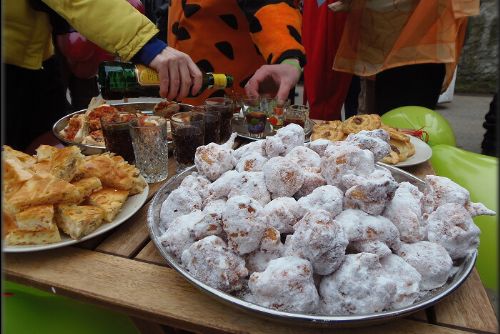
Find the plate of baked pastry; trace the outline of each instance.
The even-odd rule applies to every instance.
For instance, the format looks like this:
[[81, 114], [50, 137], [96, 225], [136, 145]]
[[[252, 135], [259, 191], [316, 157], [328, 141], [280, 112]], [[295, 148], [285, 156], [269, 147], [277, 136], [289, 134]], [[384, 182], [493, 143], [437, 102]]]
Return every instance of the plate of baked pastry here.
[[[127, 102], [110, 104], [105, 100], [100, 97], [94, 97], [87, 108], [67, 115], [57, 121], [54, 125], [52, 130], [55, 136], [62, 142], [67, 145], [75, 145], [79, 147], [82, 153], [86, 155], [97, 154], [105, 152], [105, 144], [100, 122], [101, 116], [117, 114], [119, 112], [129, 112], [139, 114], [152, 114], [164, 117], [168, 119], [175, 113], [179, 112], [186, 111], [192, 106], [171, 101], [163, 100], [156, 102]], [[169, 138], [169, 144], [173, 139]], [[168, 131], [168, 136], [170, 136], [170, 131]]]
[[389, 142], [391, 149], [388, 155], [381, 160], [384, 163], [400, 167], [412, 166], [427, 161], [432, 155], [432, 151], [429, 145], [422, 140], [414, 136], [410, 135], [398, 129], [383, 124], [379, 115], [375, 114], [363, 114], [353, 116], [343, 121], [338, 120], [318, 122], [312, 128], [311, 140], [322, 139], [327, 139], [333, 141], [343, 141], [351, 134], [357, 133], [361, 131], [370, 131], [378, 129], [383, 129], [389, 134]]
[[306, 143], [304, 128], [291, 124], [282, 128], [273, 136], [233, 149], [234, 134], [227, 143], [220, 145], [213, 143], [197, 148], [194, 166], [170, 179], [155, 195], [148, 210], [148, 222], [151, 238], [168, 264], [193, 285], [215, 298], [246, 311], [275, 320], [311, 325], [336, 327], [367, 325], [409, 315], [432, 305], [451, 293], [463, 283], [473, 268], [476, 257], [480, 231], [473, 221], [474, 216], [496, 214], [480, 203], [471, 202], [468, 190], [446, 178], [433, 175], [420, 179], [398, 168], [380, 162], [391, 150], [388, 133], [381, 129], [358, 131], [342, 141], [319, 139]]
[[142, 207], [148, 197], [148, 186], [136, 167], [127, 163], [122, 157], [108, 153], [88, 156], [84, 156], [76, 145], [62, 148], [45, 145], [41, 145], [32, 156], [3, 145], [2, 160], [4, 166], [3, 181], [3, 204], [2, 208], [3, 226], [3, 252], [31, 252], [63, 247], [84, 241], [111, 230], [125, 221]]

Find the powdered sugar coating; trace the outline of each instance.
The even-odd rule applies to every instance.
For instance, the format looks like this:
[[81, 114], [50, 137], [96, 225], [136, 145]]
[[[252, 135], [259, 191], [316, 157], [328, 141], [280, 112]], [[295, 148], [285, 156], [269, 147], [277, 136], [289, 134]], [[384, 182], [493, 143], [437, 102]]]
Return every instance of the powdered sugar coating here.
[[[365, 251], [370, 248], [374, 251], [380, 250], [383, 252], [376, 255], [383, 256], [387, 255], [386, 251], [377, 244], [373, 245], [362, 245], [365, 241], [370, 242], [375, 241], [379, 241], [387, 245], [390, 249], [397, 250], [400, 246], [399, 231], [391, 221], [382, 216], [373, 216], [368, 214], [363, 211], [354, 209], [346, 209], [336, 217], [336, 222], [342, 226], [350, 243], [348, 247], [352, 247], [356, 250], [360, 251], [364, 250]], [[352, 243], [354, 242], [361, 242], [363, 243]], [[361, 249], [356, 247], [360, 245]]]
[[303, 169], [304, 181], [301, 188], [295, 193], [294, 198], [300, 198], [306, 196], [310, 194], [317, 188], [326, 185], [326, 181], [320, 172], [321, 172], [320, 168], [312, 167], [307, 167]]
[[342, 211], [343, 205], [343, 195], [342, 191], [338, 188], [334, 186], [330, 185], [324, 185], [313, 190], [310, 194], [299, 199], [298, 203], [304, 211], [313, 212], [320, 210], [326, 211], [330, 214], [332, 218], [336, 217]]
[[385, 272], [387, 272], [390, 277], [393, 277], [396, 283], [396, 291], [392, 305], [392, 309], [399, 309], [413, 304], [419, 296], [419, 287], [422, 277], [415, 268], [410, 265], [400, 257], [394, 254], [391, 254], [379, 260]]
[[347, 208], [360, 209], [372, 215], [378, 215], [382, 214], [387, 202], [397, 188], [398, 184], [387, 169], [383, 168], [376, 168], [371, 174], [359, 176], [352, 174], [345, 175], [342, 179], [342, 183], [346, 189], [344, 205]]
[[296, 257], [281, 257], [270, 261], [265, 271], [261, 272], [254, 272], [250, 277], [248, 284], [253, 296], [253, 300], [260, 305], [282, 311], [311, 313], [317, 310], [319, 302], [319, 296], [313, 281], [313, 271], [309, 261]]
[[327, 147], [332, 143], [330, 140], [324, 139], [317, 139], [306, 144], [306, 148], [307, 147], [316, 152], [321, 157], [323, 156]]
[[250, 154], [255, 153], [256, 153], [264, 157], [265, 157], [266, 154], [264, 148], [264, 141], [254, 141], [242, 146], [233, 151], [233, 156], [237, 163], [244, 157]]
[[280, 234], [278, 230], [269, 226], [264, 232], [259, 248], [246, 256], [246, 266], [250, 273], [264, 271], [271, 260], [281, 257], [283, 252], [284, 246], [281, 242]]
[[283, 157], [275, 157], [268, 160], [264, 166], [263, 171], [267, 188], [272, 194], [272, 198], [283, 197], [291, 197], [301, 188], [304, 178], [301, 168], [295, 163]]
[[295, 232], [291, 235], [287, 237], [285, 245], [285, 255], [297, 256], [309, 260], [314, 268], [314, 272], [321, 275], [328, 275], [337, 269], [342, 262], [345, 256], [345, 252], [348, 242], [347, 238], [341, 226], [334, 221], [329, 213], [321, 209], [314, 213], [308, 213], [294, 226]]
[[288, 153], [294, 148], [298, 146], [303, 146], [305, 139], [305, 133], [303, 128], [296, 124], [292, 123], [278, 130], [274, 136], [267, 137], [264, 144], [266, 155], [269, 157], [285, 156]]
[[343, 176], [350, 174], [359, 175], [369, 175], [375, 169], [375, 165], [373, 153], [368, 150], [363, 150], [354, 144], [343, 142], [335, 142], [330, 145], [327, 148], [321, 162], [321, 170], [322, 176], [326, 179], [327, 184], [336, 186], [344, 190], [342, 183]]
[[321, 161], [321, 157], [314, 151], [304, 146], [297, 146], [292, 149], [286, 156], [290, 161], [294, 162], [301, 167], [320, 167]]
[[263, 205], [265, 205], [271, 201], [271, 195], [267, 189], [264, 174], [263, 172], [242, 172], [238, 181], [234, 185], [229, 192], [228, 197], [229, 198], [240, 195], [245, 195], [250, 197], [258, 201]]
[[293, 226], [301, 219], [303, 215], [303, 211], [295, 199], [290, 197], [279, 197], [274, 199], [265, 205], [263, 213], [267, 220], [267, 224], [277, 229], [281, 233], [293, 233]]
[[475, 225], [469, 212], [461, 205], [454, 203], [447, 203], [437, 208], [437, 210], [430, 214], [427, 220], [428, 232], [428, 240], [441, 245], [447, 250], [451, 258], [454, 260], [467, 256], [476, 250], [479, 245], [479, 241], [480, 229]]
[[228, 199], [223, 215], [223, 226], [228, 238], [228, 248], [238, 254], [246, 254], [252, 252], [258, 248], [264, 232], [266, 225], [265, 219], [262, 215], [263, 207], [258, 201], [247, 196], [236, 196]]
[[198, 192], [203, 201], [204, 200], [208, 197], [208, 186], [209, 186], [211, 182], [206, 177], [195, 172], [184, 178], [179, 187], [188, 188], [192, 189]]
[[462, 187], [446, 177], [431, 175], [427, 175], [424, 180], [425, 180], [426, 186], [424, 190], [424, 208], [425, 212], [430, 213], [435, 210], [440, 206], [444, 204], [451, 203], [459, 204], [468, 210], [472, 217], [479, 215], [495, 215], [495, 212], [486, 208], [483, 204], [470, 202], [470, 194], [468, 190]]
[[232, 147], [237, 134], [233, 133], [228, 141], [222, 145], [211, 143], [203, 146], [199, 146], [196, 150], [194, 161], [199, 173], [207, 177], [209, 180], [214, 181], [227, 171], [232, 169], [235, 165], [235, 160], [232, 154]]
[[236, 165], [236, 170], [239, 172], [257, 172], [262, 171], [262, 169], [264, 165], [267, 161], [268, 159], [257, 152], [250, 152], [241, 158]]
[[175, 218], [191, 212], [195, 210], [201, 210], [202, 206], [202, 199], [199, 194], [198, 191], [188, 188], [181, 187], [171, 192], [166, 200], [162, 204], [160, 211], [160, 223], [159, 228], [162, 233], [166, 231]]
[[382, 215], [390, 220], [398, 229], [400, 233], [400, 237], [401, 241], [409, 243], [420, 241], [425, 239], [427, 234], [425, 221], [422, 216], [423, 212], [423, 193], [415, 186], [407, 182], [401, 182], [391, 201], [389, 201]]
[[244, 283], [244, 279], [248, 274], [244, 259], [229, 251], [224, 241], [220, 238], [216, 236], [209, 236], [194, 243], [182, 253], [182, 264], [191, 275], [212, 287], [227, 292], [236, 291], [241, 289]]
[[422, 275], [422, 279], [420, 285], [420, 290], [431, 290], [443, 286], [446, 282], [451, 272], [452, 266], [453, 265], [452, 260], [445, 248], [438, 244], [427, 241], [421, 241], [409, 244], [407, 243], [402, 243], [400, 248], [395, 252]]
[[382, 129], [370, 130], [372, 131], [363, 130], [357, 133], [352, 133], [348, 135], [345, 141], [354, 143], [362, 149], [366, 149], [371, 151], [374, 155], [375, 161], [379, 161], [385, 157], [390, 153], [391, 149], [389, 142], [389, 136], [388, 132]]
[[321, 306], [323, 313], [332, 315], [366, 314], [380, 312], [390, 307], [396, 292], [396, 282], [384, 271], [377, 255], [368, 253], [354, 254], [346, 255], [345, 259], [339, 269], [332, 274], [324, 277], [321, 282], [319, 290], [321, 298]]

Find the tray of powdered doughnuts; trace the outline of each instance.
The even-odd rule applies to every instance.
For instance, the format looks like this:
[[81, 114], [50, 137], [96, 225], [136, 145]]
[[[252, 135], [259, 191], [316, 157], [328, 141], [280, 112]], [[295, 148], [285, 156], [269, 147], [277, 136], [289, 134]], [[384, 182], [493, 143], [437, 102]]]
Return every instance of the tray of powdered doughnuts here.
[[361, 131], [368, 131], [382, 129], [386, 131], [389, 135], [389, 142], [391, 149], [388, 155], [383, 158], [382, 162], [399, 167], [411, 166], [428, 160], [432, 154], [431, 148], [421, 139], [407, 134], [400, 130], [389, 126], [382, 123], [380, 116], [376, 114], [361, 114], [350, 117], [344, 121], [339, 120], [318, 122], [313, 127], [311, 136], [311, 140], [322, 139], [327, 139], [333, 141], [343, 141], [351, 134], [357, 133]]
[[381, 129], [355, 133], [343, 141], [315, 140], [306, 144], [303, 127], [291, 124], [277, 131], [276, 135], [233, 149], [235, 134], [223, 145], [213, 143], [197, 148], [194, 166], [170, 179], [155, 195], [148, 210], [148, 225], [152, 240], [169, 265], [193, 285], [217, 299], [239, 308], [274, 320], [329, 327], [358, 326], [387, 321], [424, 309], [450, 294], [465, 281], [475, 264], [480, 231], [471, 218], [480, 215], [496, 214], [480, 203], [472, 203], [468, 191], [447, 178], [430, 175], [421, 180], [397, 168], [380, 162], [391, 150], [388, 133]]

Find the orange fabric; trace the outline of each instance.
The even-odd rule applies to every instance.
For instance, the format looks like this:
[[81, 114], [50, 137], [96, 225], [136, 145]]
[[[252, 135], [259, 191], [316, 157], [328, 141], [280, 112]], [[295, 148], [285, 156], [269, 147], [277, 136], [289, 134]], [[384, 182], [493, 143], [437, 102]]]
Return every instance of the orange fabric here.
[[[245, 84], [259, 67], [266, 64], [266, 58], [271, 52], [274, 60], [287, 50], [295, 48], [304, 52], [302, 47], [289, 33], [286, 25], [293, 24], [300, 33], [301, 17], [298, 11], [287, 5], [267, 5], [258, 10], [255, 15], [259, 20], [263, 30], [252, 34], [247, 18], [236, 0], [191, 0], [187, 4], [201, 7], [195, 13], [186, 15], [186, 9], [182, 5], [182, 1], [172, 1], [169, 11], [168, 26], [168, 45], [189, 55], [202, 71], [211, 70], [215, 73], [224, 73], [233, 75], [234, 79], [233, 90], [238, 93], [243, 93]], [[200, 104], [208, 97], [217, 92], [207, 90], [196, 98], [185, 98], [182, 102], [192, 104]], [[232, 52], [232, 58], [214, 46], [222, 44], [229, 45]], [[237, 28], [232, 27], [220, 17], [232, 17], [237, 23]], [[189, 33], [189, 38], [182, 38], [179, 33], [173, 31], [183, 29]], [[231, 94], [231, 89], [226, 89], [226, 94]], [[275, 16], [271, 17], [270, 13]]]
[[279, 29], [279, 27], [285, 27], [288, 25], [293, 26], [299, 34], [301, 30], [302, 19], [299, 11], [291, 8], [288, 4], [281, 3], [279, 4], [266, 6], [256, 12], [255, 16], [259, 19], [262, 27], [262, 31], [257, 33], [252, 34], [252, 38], [266, 61], [272, 54], [272, 59], [268, 63], [274, 64], [284, 51], [290, 49], [297, 49], [304, 52], [304, 48], [299, 42], [292, 38], [290, 38], [290, 34], [287, 29]]
[[479, 0], [402, 0], [382, 1], [352, 0], [350, 11], [333, 67], [336, 70], [356, 74], [360, 76], [371, 76], [387, 69], [405, 65], [425, 63], [448, 63], [445, 84], [449, 83], [462, 48], [464, 39], [467, 16], [479, 14]]

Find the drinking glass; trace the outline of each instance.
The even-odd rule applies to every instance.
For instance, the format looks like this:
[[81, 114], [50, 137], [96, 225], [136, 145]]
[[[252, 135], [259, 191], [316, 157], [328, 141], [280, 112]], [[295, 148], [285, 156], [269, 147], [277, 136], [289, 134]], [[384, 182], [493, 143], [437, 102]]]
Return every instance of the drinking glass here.
[[129, 130], [129, 124], [131, 120], [137, 117], [136, 114], [127, 112], [119, 112], [114, 114], [108, 114], [101, 117], [100, 122], [107, 151], [114, 153], [121, 156], [129, 163], [134, 163], [135, 159], [131, 136]]
[[284, 120], [284, 113], [285, 109], [289, 107], [290, 103], [290, 100], [288, 100], [283, 103], [279, 103], [279, 102], [275, 100], [273, 104], [271, 106], [271, 110], [269, 114], [268, 115], [268, 121], [271, 125], [273, 130], [277, 130], [283, 126]]
[[174, 154], [177, 164], [177, 172], [179, 172], [194, 164], [194, 160], [196, 149], [204, 144], [205, 122], [204, 113], [193, 111], [183, 112], [172, 115], [170, 122], [171, 126], [174, 145]]
[[204, 105], [199, 106], [194, 106], [188, 109], [191, 111], [203, 113], [204, 117], [204, 145], [208, 144], [212, 142], [215, 143], [220, 143], [220, 113], [212, 108], [208, 108]]
[[207, 111], [214, 112], [218, 112], [220, 115], [220, 139], [219, 143], [226, 142], [229, 138], [232, 132], [232, 126], [231, 122], [233, 117], [233, 110], [234, 108], [232, 99], [224, 97], [213, 97], [211, 98], [207, 98], [204, 103]]
[[135, 156], [135, 165], [140, 171], [142, 175], [148, 183], [160, 182], [168, 177], [168, 156], [167, 133], [167, 123], [166, 119], [160, 116], [141, 116], [130, 121], [129, 128]]
[[242, 108], [245, 118], [249, 135], [256, 138], [261, 138], [263, 137], [266, 124], [267, 120], [267, 113], [265, 107], [262, 106], [260, 97], [252, 97], [248, 96], [242, 98]]
[[291, 123], [294, 123], [299, 125], [303, 127], [304, 128], [307, 121], [309, 117], [309, 110], [308, 106], [295, 104], [290, 106], [285, 109], [284, 116], [284, 124], [285, 126]]

